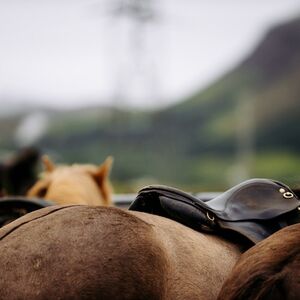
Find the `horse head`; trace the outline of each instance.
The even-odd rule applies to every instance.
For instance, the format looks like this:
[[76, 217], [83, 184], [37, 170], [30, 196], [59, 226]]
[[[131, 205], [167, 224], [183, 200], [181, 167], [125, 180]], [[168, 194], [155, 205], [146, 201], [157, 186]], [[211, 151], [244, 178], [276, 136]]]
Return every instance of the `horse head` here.
[[46, 155], [42, 159], [44, 167], [44, 171], [41, 175], [41, 178], [31, 187], [27, 193], [27, 197], [34, 197], [47, 199], [59, 204], [77, 204], [100, 205], [108, 206], [112, 203], [111, 199], [112, 191], [109, 175], [113, 161], [112, 157], [109, 157], [99, 166], [87, 164], [60, 165], [56, 166]]

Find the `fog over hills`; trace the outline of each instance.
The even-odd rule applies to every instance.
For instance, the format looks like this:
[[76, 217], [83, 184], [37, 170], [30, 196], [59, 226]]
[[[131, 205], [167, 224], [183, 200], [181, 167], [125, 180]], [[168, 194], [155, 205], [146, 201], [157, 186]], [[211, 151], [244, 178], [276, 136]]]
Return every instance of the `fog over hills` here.
[[140, 112], [115, 109], [93, 109], [77, 110], [51, 115], [47, 131], [36, 143], [43, 151], [53, 153], [58, 160], [65, 162], [100, 162], [108, 155], [115, 156], [115, 165], [112, 178], [121, 186], [136, 188], [134, 183], [146, 178], [147, 184], [155, 183], [170, 184], [195, 190], [206, 189], [210, 190], [221, 189], [236, 181], [251, 177], [272, 177], [293, 184], [300, 183], [298, 168], [300, 164], [300, 142], [298, 138], [300, 134], [299, 120], [300, 116], [300, 18], [271, 29], [257, 48], [237, 66], [206, 89], [195, 93], [190, 97], [177, 104], [161, 110]]

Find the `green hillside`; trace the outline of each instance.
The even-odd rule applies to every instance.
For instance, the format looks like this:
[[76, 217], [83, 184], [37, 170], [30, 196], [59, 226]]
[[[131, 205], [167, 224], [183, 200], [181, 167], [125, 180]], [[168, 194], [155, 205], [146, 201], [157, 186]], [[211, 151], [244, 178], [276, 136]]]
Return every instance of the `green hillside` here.
[[133, 191], [145, 184], [160, 183], [197, 191], [206, 190], [220, 190], [245, 177], [272, 177], [294, 185], [300, 182], [300, 175], [298, 169], [300, 165], [300, 143], [298, 138], [300, 134], [299, 118], [300, 112], [300, 18], [272, 29], [265, 37], [249, 57], [206, 89], [198, 92], [174, 106], [153, 112], [137, 112], [112, 109], [94, 108], [51, 115], [51, 129], [38, 145], [46, 152], [54, 155], [55, 159], [62, 162], [100, 162], [108, 155], [115, 156], [115, 163], [112, 175], [117, 191]]
[[[61, 154], [61, 161], [101, 161], [106, 155], [113, 154], [116, 160], [113, 176], [115, 181], [123, 184], [126, 188], [130, 186], [135, 187], [134, 182], [149, 184], [155, 182], [175, 185], [192, 189], [221, 189], [228, 185], [235, 171], [239, 157], [247, 154], [247, 149], [243, 149], [243, 144], [250, 144], [254, 153], [248, 162], [246, 158], [240, 157], [241, 163], [248, 164], [248, 176], [261, 176], [274, 177], [293, 183], [300, 180], [297, 169], [300, 161], [299, 155], [300, 143], [298, 139], [300, 128], [299, 124], [300, 106], [300, 19], [277, 27], [270, 31], [254, 52], [237, 67], [208, 88], [172, 107], [151, 113], [138, 113], [122, 111], [111, 111], [101, 115], [101, 110], [91, 116], [86, 112], [86, 118], [72, 115], [66, 120], [60, 117], [55, 121], [50, 133], [42, 142], [43, 147]], [[242, 134], [249, 134], [249, 142]]]

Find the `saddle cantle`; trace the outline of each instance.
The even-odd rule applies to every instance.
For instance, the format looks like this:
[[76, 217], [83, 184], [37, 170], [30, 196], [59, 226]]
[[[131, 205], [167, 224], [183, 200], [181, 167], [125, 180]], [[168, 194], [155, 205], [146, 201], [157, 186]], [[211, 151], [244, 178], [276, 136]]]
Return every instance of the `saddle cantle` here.
[[227, 191], [211, 200], [203, 201], [189, 194], [177, 189], [165, 186], [148, 186], [139, 191], [137, 197], [128, 210], [140, 211], [158, 215], [172, 219], [197, 230], [209, 232], [224, 232], [235, 231], [242, 235], [255, 244], [280, 229], [293, 223], [300, 222], [300, 210], [299, 212], [300, 200], [294, 194], [289, 187], [280, 182], [267, 179], [252, 179], [241, 183], [233, 187]]

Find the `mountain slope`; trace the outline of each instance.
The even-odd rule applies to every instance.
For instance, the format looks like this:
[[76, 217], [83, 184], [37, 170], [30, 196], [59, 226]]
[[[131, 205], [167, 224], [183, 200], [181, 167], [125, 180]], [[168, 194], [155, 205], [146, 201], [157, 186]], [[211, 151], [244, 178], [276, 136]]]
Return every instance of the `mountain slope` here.
[[126, 190], [130, 185], [135, 192], [136, 188], [133, 182], [141, 184], [140, 180], [144, 178], [146, 184], [156, 183], [169, 184], [192, 190], [208, 189], [213, 190], [225, 188], [242, 163], [248, 166], [248, 176], [256, 176], [273, 177], [289, 183], [300, 182], [298, 173], [300, 146], [299, 138], [300, 132], [299, 120], [300, 114], [300, 19], [296, 19], [271, 30], [248, 58], [205, 90], [201, 90], [182, 102], [166, 109], [153, 112], [132, 112], [117, 110], [101, 112], [101, 108], [68, 113], [66, 120], [63, 113], [53, 117], [51, 130], [38, 144], [44, 151], [56, 154], [57, 159], [66, 162], [101, 162], [107, 154], [115, 157], [113, 180]]

